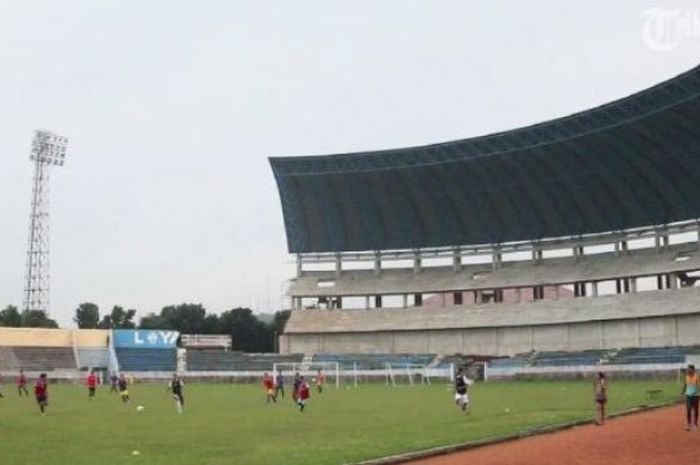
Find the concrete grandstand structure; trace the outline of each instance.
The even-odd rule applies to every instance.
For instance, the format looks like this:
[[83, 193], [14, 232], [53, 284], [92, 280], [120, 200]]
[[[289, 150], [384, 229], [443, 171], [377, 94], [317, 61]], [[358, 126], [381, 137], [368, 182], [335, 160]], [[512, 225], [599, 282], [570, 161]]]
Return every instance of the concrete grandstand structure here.
[[572, 351], [648, 347], [691, 346], [700, 344], [700, 290], [694, 288], [700, 266], [698, 243], [700, 198], [700, 66], [666, 82], [617, 101], [567, 117], [498, 134], [420, 147], [325, 156], [282, 157], [270, 159], [281, 197], [289, 252], [296, 256], [297, 272], [289, 287], [293, 311], [279, 344], [282, 353], [456, 353], [500, 356], [532, 351]]

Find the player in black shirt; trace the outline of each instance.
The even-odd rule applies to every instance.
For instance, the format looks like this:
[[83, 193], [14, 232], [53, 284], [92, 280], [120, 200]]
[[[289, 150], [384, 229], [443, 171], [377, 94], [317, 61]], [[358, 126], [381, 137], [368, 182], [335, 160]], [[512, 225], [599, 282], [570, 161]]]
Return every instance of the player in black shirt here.
[[130, 402], [130, 398], [128, 390], [128, 380], [122, 373], [119, 377], [117, 384], [118, 390], [122, 401], [126, 404]]
[[171, 392], [176, 403], [176, 407], [179, 414], [183, 413], [184, 401], [183, 390], [184, 384], [182, 380], [174, 373], [168, 387]]
[[469, 404], [469, 399], [468, 394], [469, 386], [470, 382], [464, 373], [462, 368], [459, 369], [455, 377], [455, 403], [461, 407], [462, 411], [466, 411]]

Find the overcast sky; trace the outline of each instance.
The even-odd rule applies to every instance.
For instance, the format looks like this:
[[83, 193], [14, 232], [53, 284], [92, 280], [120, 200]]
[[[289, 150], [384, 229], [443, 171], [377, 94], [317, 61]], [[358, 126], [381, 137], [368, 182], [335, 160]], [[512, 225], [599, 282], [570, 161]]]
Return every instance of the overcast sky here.
[[575, 112], [635, 92], [695, 66], [700, 55], [700, 31], [682, 30], [660, 44], [644, 40], [645, 10], [662, 7], [690, 19], [700, 11], [698, 2], [592, 1], [266, 1], [57, 1], [0, 1], [0, 305], [21, 305], [28, 229], [32, 170], [28, 155], [33, 129], [45, 128], [71, 138], [66, 166], [52, 170], [51, 188], [51, 314], [68, 327], [78, 302], [93, 301], [106, 311], [115, 304], [138, 309], [141, 315], [172, 303], [198, 302], [216, 313], [237, 306], [251, 306], [257, 311], [278, 310], [284, 283], [295, 271], [287, 251], [280, 205], [267, 157], [368, 150], [438, 142], [503, 130]]

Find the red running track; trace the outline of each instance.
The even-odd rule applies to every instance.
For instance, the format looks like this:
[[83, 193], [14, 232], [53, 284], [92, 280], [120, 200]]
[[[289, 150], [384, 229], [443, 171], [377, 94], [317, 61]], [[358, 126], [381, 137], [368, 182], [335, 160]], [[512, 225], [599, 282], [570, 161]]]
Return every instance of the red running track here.
[[531, 437], [411, 462], [411, 465], [590, 465], [670, 465], [700, 463], [700, 431], [689, 432], [685, 431], [685, 406], [676, 406], [610, 419], [604, 426], [586, 425], [554, 433]]

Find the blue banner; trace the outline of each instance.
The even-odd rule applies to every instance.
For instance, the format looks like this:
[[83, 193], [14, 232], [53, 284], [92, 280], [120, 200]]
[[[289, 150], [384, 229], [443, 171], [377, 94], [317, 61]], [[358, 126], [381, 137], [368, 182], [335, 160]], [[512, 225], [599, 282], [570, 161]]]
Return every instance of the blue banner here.
[[168, 330], [114, 330], [114, 347], [119, 348], [132, 348], [155, 349], [170, 349], [175, 348], [180, 332]]

